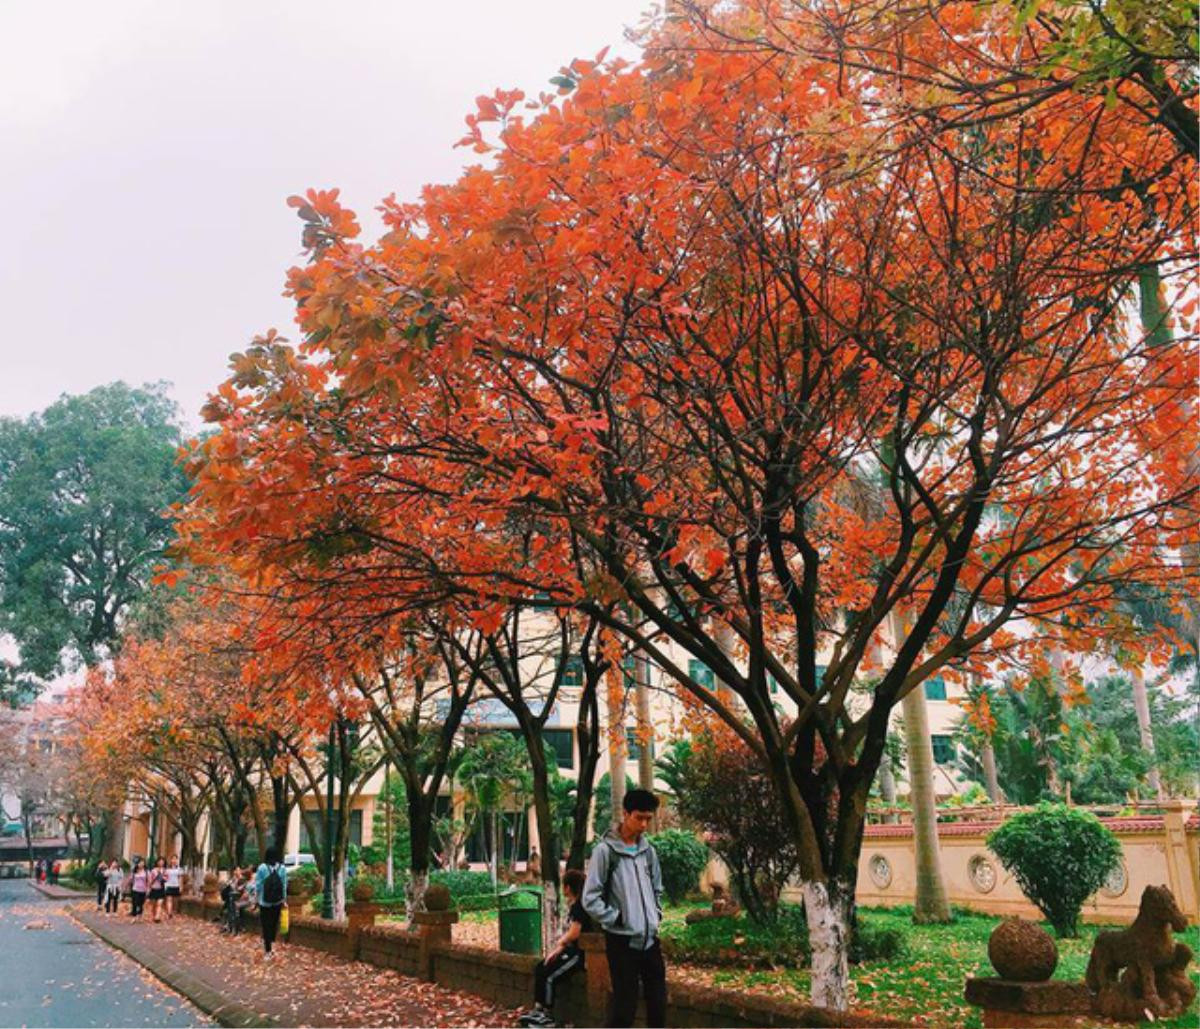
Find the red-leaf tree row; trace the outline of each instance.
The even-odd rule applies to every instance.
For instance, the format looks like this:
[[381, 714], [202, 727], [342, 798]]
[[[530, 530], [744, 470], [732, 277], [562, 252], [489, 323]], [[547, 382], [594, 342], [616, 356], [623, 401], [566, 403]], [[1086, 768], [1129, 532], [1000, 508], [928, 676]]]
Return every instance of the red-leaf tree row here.
[[[846, 944], [868, 793], [883, 754], [889, 715], [906, 693], [935, 672], [969, 673], [1054, 646], [1082, 655], [1132, 631], [1111, 613], [1120, 583], [1144, 582], [1180, 603], [1195, 588], [1196, 476], [1189, 395], [1194, 373], [1194, 161], [1163, 122], [1094, 88], [1049, 89], [992, 117], [998, 67], [1019, 66], [1044, 26], [987, 6], [938, 4], [893, 32], [818, 2], [828, 16], [786, 20], [787, 4], [717, 6], [652, 28], [640, 63], [574, 61], [556, 97], [502, 91], [480, 99], [465, 141], [489, 156], [450, 185], [428, 187], [417, 202], [384, 201], [385, 234], [368, 245], [333, 190], [294, 198], [312, 260], [288, 279], [305, 339], [297, 352], [273, 333], [255, 342], [206, 409], [221, 431], [196, 447], [183, 543], [195, 560], [228, 564], [268, 599], [278, 627], [259, 641], [265, 655], [301, 637], [324, 669], [362, 670], [403, 645], [407, 618], [426, 608], [450, 609], [460, 628], [494, 633], [512, 608], [539, 594], [645, 654], [746, 742], [776, 784], [797, 842], [813, 949], [813, 1002], [847, 1006]], [[1151, 325], [1138, 325], [1133, 298], [1148, 269], [1164, 283]], [[989, 87], [951, 91], [902, 72], [953, 60], [955, 80]], [[712, 692], [691, 679], [680, 653], [704, 662], [727, 688]], [[871, 60], [844, 60], [846, 38], [870, 41]], [[909, 632], [893, 646], [880, 647], [892, 612]], [[772, 680], [789, 703], [784, 717], [771, 701]], [[818, 679], [817, 651], [833, 653]]]

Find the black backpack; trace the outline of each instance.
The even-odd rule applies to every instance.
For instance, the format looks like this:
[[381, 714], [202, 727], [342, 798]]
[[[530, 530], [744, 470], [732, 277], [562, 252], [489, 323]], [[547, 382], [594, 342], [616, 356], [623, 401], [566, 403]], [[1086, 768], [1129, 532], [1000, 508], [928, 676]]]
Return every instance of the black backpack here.
[[284, 899], [284, 889], [283, 882], [280, 872], [280, 866], [271, 866], [263, 884], [261, 902], [271, 906], [281, 904]]

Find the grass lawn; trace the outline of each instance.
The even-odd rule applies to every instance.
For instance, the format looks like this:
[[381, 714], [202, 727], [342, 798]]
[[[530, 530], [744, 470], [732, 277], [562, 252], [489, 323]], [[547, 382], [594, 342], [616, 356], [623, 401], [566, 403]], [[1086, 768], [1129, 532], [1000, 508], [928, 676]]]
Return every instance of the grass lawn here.
[[[965, 979], [970, 976], [994, 974], [987, 957], [988, 936], [1001, 919], [990, 916], [959, 912], [954, 923], [943, 926], [916, 926], [911, 923], [911, 910], [862, 908], [859, 917], [875, 926], [897, 928], [906, 936], [907, 954], [901, 960], [868, 962], [851, 966], [857, 1009], [938, 1029], [981, 1028], [981, 1010], [966, 1003], [963, 997]], [[703, 967], [671, 962], [671, 975], [698, 983], [808, 1003], [810, 979], [808, 969], [747, 969]], [[1105, 927], [1084, 925], [1078, 939], [1058, 940], [1060, 958], [1054, 979], [1082, 980], [1095, 935]], [[455, 933], [456, 940], [484, 946], [497, 946], [496, 911], [463, 912]], [[1194, 1029], [1200, 1023], [1194, 1010], [1175, 1019], [1154, 1023], [1167, 1029]], [[689, 911], [708, 904], [686, 903], [666, 907], [663, 922], [682, 922]], [[1200, 954], [1200, 933], [1193, 927], [1181, 937]], [[1062, 1022], [1077, 1029], [1097, 1024], [1086, 1018]], [[1193, 970], [1193, 979], [1200, 986], [1200, 974]]]
[[[944, 926], [913, 926], [910, 911], [894, 912], [883, 909], [860, 909], [860, 917], [877, 925], [898, 927], [906, 934], [908, 954], [901, 960], [889, 962], [869, 962], [850, 967], [857, 1000], [854, 1007], [932, 1027], [981, 1027], [981, 1011], [963, 1000], [964, 981], [969, 976], [994, 974], [987, 958], [987, 941], [999, 918], [961, 913], [953, 924]], [[807, 1002], [810, 982], [808, 969], [753, 970], [717, 969], [672, 966], [674, 971], [693, 981]], [[1082, 979], [1095, 935], [1103, 927], [1083, 926], [1079, 939], [1058, 941], [1060, 958], [1054, 979]], [[1194, 1029], [1198, 1022], [1194, 1007], [1191, 1013], [1155, 1024], [1176, 1029]], [[1184, 937], [1194, 950], [1200, 950], [1200, 942], [1194, 927]], [[1082, 1027], [1093, 1023], [1084, 1019], [1064, 1024]], [[1195, 971], [1192, 978], [1200, 983]]]

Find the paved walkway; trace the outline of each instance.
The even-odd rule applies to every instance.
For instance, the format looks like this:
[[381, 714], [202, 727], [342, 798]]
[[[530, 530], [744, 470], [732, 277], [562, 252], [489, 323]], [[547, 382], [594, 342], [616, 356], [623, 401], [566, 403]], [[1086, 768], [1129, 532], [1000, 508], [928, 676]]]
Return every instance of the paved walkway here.
[[3, 880], [0, 889], [0, 1026], [56, 1027], [188, 1027], [216, 1025], [185, 999], [168, 989], [141, 966], [108, 946], [68, 917], [64, 902], [48, 899], [23, 880]]
[[518, 1012], [495, 1007], [481, 998], [436, 986], [361, 962], [349, 962], [309, 948], [281, 945], [271, 963], [263, 962], [261, 943], [255, 935], [229, 939], [214, 926], [189, 917], [177, 917], [173, 922], [132, 924], [126, 915], [106, 917], [89, 905], [74, 905], [70, 910], [77, 920], [140, 963], [225, 1025], [337, 1026], [358, 1027], [395, 1026], [481, 1027], [515, 1025]]

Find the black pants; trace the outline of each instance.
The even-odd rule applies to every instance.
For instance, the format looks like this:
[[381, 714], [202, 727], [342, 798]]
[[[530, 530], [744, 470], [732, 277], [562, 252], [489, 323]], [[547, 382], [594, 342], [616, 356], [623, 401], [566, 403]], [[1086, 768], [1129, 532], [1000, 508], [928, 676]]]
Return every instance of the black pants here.
[[143, 891], [131, 891], [131, 915], [138, 918], [142, 914], [147, 894]]
[[106, 913], [115, 913], [119, 910], [120, 894], [120, 889], [106, 889], [105, 895], [104, 908]]
[[231, 934], [235, 935], [240, 934], [242, 927], [242, 917], [241, 910], [237, 905], [235, 899], [231, 897], [227, 897], [225, 901], [224, 920], [225, 918], [225, 930]]
[[583, 966], [583, 953], [577, 949], [570, 949], [560, 954], [550, 965], [541, 960], [535, 968], [535, 1001], [547, 1009], [552, 1009], [554, 1001], [555, 991], [570, 975]]
[[107, 891], [107, 881], [103, 879], [97, 882], [97, 893], [96, 900], [98, 908], [104, 905]]
[[640, 983], [645, 995], [646, 1007], [646, 1026], [655, 1029], [665, 1026], [666, 1014], [666, 985], [665, 966], [659, 941], [648, 950], [630, 948], [628, 937], [606, 933], [606, 952], [612, 985], [612, 991], [607, 1026], [622, 1029], [632, 1026], [636, 1012]]
[[278, 932], [282, 910], [282, 904], [273, 906], [260, 906], [259, 915], [265, 952], [270, 954]]

